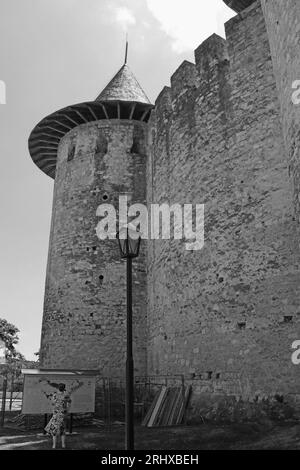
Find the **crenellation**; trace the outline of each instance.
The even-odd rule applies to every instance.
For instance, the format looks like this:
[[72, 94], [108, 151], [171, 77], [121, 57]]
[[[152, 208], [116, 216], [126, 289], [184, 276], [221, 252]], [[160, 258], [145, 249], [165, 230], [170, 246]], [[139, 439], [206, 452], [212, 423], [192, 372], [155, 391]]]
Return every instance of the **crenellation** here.
[[167, 86], [165, 86], [159, 94], [156, 100], [155, 101], [155, 108], [156, 112], [160, 114], [164, 114], [171, 113], [172, 109], [172, 92], [171, 87]]
[[204, 74], [209, 72], [209, 68], [213, 66], [218, 63], [228, 60], [228, 54], [227, 49], [226, 40], [222, 38], [216, 34], [213, 34], [200, 45], [195, 51], [195, 59], [196, 67], [200, 76]]
[[197, 83], [197, 76], [195, 64], [185, 60], [178, 68], [171, 77], [171, 81], [172, 99], [174, 100], [182, 97], [186, 92], [192, 88], [196, 89]]

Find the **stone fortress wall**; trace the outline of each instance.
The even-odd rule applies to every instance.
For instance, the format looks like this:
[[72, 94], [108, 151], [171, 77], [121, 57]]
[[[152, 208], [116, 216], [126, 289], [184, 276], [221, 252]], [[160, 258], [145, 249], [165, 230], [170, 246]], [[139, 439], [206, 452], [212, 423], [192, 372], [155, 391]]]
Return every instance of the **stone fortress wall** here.
[[[286, 136], [288, 148], [295, 146], [285, 134], [299, 129], [292, 122], [298, 116], [299, 108], [291, 115], [285, 108], [291, 93], [283, 63], [286, 58], [288, 43], [274, 29], [273, 13], [268, 11], [269, 0], [264, 7], [266, 16], [270, 15], [272, 24], [266, 26], [260, 2], [254, 2], [226, 24], [226, 41], [213, 34], [195, 52], [195, 64], [184, 61], [171, 78], [171, 87], [165, 87], [159, 96], [150, 123], [149, 137], [150, 155], [147, 168], [148, 202], [157, 202], [205, 204], [205, 247], [199, 252], [186, 251], [182, 241], [155, 241], [148, 249], [148, 374], [180, 373], [194, 381], [204, 379], [206, 390], [209, 380], [214, 384], [208, 388], [223, 391], [236, 389], [236, 377], [240, 376], [240, 393], [243, 398], [255, 399], [280, 394], [297, 393], [297, 368], [291, 363], [291, 343], [300, 337], [300, 259], [293, 200], [293, 186], [284, 144]], [[289, 29], [286, 24], [296, 17], [299, 24], [299, 5], [291, 1], [298, 13], [291, 11], [282, 18], [279, 10], [284, 9], [283, 2], [277, 1], [277, 14], [283, 24], [281, 33], [290, 32], [289, 46], [294, 47], [299, 28]], [[270, 47], [269, 33], [280, 42], [279, 57], [280, 78], [274, 68], [270, 51], [279, 51], [275, 41]], [[281, 108], [286, 114], [284, 120], [286, 131], [282, 133]], [[278, 97], [276, 77], [279, 89], [284, 88], [284, 96]], [[294, 174], [297, 181], [297, 166], [294, 162]]]
[[295, 215], [299, 223], [300, 220], [300, 139], [300, 106], [295, 104], [291, 99], [291, 89], [294, 82], [298, 81], [297, 87], [299, 90], [300, 76], [300, 56], [299, 52], [300, 36], [300, 26], [299, 22], [300, 14], [300, 3], [296, 0], [286, 0], [284, 3], [279, 0], [261, 0], [263, 10], [267, 28], [279, 98], [281, 106], [281, 117], [283, 126], [283, 130], [289, 167], [289, 171], [293, 184], [293, 191], [295, 211]]

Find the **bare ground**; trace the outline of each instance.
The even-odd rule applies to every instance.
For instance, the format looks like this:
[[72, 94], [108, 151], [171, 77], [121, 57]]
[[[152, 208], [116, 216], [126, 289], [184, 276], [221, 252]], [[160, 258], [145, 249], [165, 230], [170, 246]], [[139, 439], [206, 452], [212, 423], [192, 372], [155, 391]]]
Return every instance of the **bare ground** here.
[[[272, 450], [300, 450], [300, 425], [294, 422], [292, 423], [277, 424], [264, 426], [256, 424], [217, 425], [205, 424], [197, 426], [188, 426], [157, 428], [146, 428], [136, 425], [135, 434], [136, 449], [147, 450], [257, 450], [265, 449]], [[72, 435], [67, 435], [67, 449], [102, 450], [124, 450], [124, 425], [113, 425], [109, 427], [106, 426], [75, 428]], [[51, 448], [51, 439], [37, 431], [23, 431], [6, 427], [0, 431], [0, 450], [46, 450]]]

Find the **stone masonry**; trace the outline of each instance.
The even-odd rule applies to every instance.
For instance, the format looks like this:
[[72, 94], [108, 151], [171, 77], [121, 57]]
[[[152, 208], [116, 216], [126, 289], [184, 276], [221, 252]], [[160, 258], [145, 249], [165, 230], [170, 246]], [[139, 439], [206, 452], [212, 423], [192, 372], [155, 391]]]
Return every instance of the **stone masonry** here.
[[[116, 239], [100, 243], [96, 236], [95, 229], [99, 220], [96, 216], [96, 211], [99, 204], [110, 203], [117, 207], [119, 194], [130, 193], [133, 202], [145, 202], [145, 124], [125, 121], [110, 123], [106, 121], [84, 124], [69, 132], [61, 141], [59, 147], [55, 182], [51, 236], [45, 298], [41, 356], [43, 367], [52, 368], [82, 368], [99, 369], [102, 375], [119, 375], [124, 365], [124, 355], [126, 335], [126, 273], [125, 262], [121, 262]], [[136, 370], [143, 375], [146, 370], [145, 328], [146, 322], [146, 276], [145, 253], [143, 252], [134, 264], [134, 310]]]
[[280, 109], [266, 28], [259, 1], [254, 4], [226, 24], [226, 42], [214, 34], [195, 51], [195, 64], [184, 62], [171, 78], [171, 88], [164, 88], [157, 100], [150, 124], [151, 145], [148, 167], [148, 200], [156, 202], [205, 203], [205, 248], [198, 252], [185, 251], [182, 241], [155, 241], [148, 252], [148, 322], [149, 328], [148, 373], [179, 373], [195, 378], [219, 378], [236, 371], [242, 374], [241, 395], [245, 389], [249, 396], [266, 395], [296, 391], [296, 371], [291, 362], [291, 343], [298, 337], [300, 288], [299, 252], [292, 200], [292, 186], [289, 178], [280, 119]]
[[49, 368], [97, 368], [102, 376], [124, 376], [125, 346], [125, 264], [121, 261], [116, 240], [99, 241], [96, 236], [97, 208], [103, 202], [118, 205], [119, 194], [129, 194], [133, 203], [205, 204], [205, 244], [202, 250], [192, 252], [185, 249], [185, 240], [167, 240], [143, 241], [141, 255], [134, 263], [134, 341], [135, 373], [141, 375], [183, 375], [193, 386], [193, 406], [199, 411], [212, 396], [225, 396], [251, 403], [278, 396], [299, 398], [297, 367], [291, 361], [291, 344], [300, 337], [300, 262], [299, 239], [300, 205], [300, 105], [292, 104], [293, 82], [300, 79], [300, 4], [298, 0], [223, 0], [238, 13], [226, 25], [226, 41], [214, 34], [195, 50], [195, 63], [184, 61], [172, 75], [170, 86], [164, 86], [153, 107], [125, 64], [95, 101], [71, 106], [55, 113], [41, 122], [31, 134], [29, 145], [32, 158], [42, 170], [55, 179], [41, 346], [41, 366]]
[[300, 81], [300, 56], [299, 52], [300, 36], [300, 2], [296, 0], [286, 0], [283, 8], [283, 2], [279, 0], [262, 0], [262, 5], [265, 17], [272, 56], [275, 75], [281, 107], [281, 116], [283, 127], [283, 133], [285, 141], [289, 167], [289, 173], [293, 181], [293, 191], [295, 216], [300, 223], [300, 112], [300, 105], [295, 105], [292, 100], [292, 93], [296, 90], [292, 88], [294, 81]]

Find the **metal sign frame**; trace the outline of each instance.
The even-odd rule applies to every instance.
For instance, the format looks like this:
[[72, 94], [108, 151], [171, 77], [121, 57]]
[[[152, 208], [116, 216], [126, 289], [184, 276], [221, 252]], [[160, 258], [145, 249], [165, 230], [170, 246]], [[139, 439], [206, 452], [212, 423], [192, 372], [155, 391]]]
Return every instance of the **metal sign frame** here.
[[95, 411], [95, 394], [96, 376], [100, 373], [97, 371], [86, 370], [26, 369], [21, 369], [24, 376], [23, 392], [22, 411], [23, 414], [52, 414], [52, 407], [51, 398], [58, 389], [59, 382], [66, 384], [66, 391], [70, 393], [71, 399], [73, 395], [73, 403], [71, 402], [69, 413], [87, 413]]

